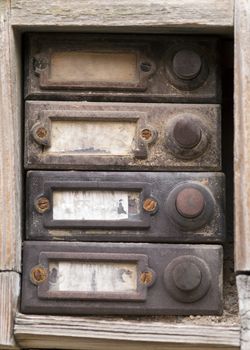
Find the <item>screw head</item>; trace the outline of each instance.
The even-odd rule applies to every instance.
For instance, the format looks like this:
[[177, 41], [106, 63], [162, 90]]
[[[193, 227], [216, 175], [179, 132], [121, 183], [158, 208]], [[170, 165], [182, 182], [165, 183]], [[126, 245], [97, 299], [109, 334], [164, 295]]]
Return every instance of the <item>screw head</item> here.
[[41, 122], [36, 122], [31, 129], [31, 134], [36, 142], [37, 143], [40, 145], [42, 145], [48, 147], [50, 146], [50, 132], [48, 128], [48, 124], [47, 126], [42, 124]]
[[142, 283], [148, 285], [152, 283], [153, 281], [153, 275], [151, 271], [144, 271], [146, 272], [142, 272], [140, 276], [140, 279]]
[[48, 65], [48, 61], [46, 57], [43, 57], [37, 56], [33, 58], [33, 63], [35, 70], [44, 70]]
[[142, 129], [141, 132], [141, 136], [143, 140], [147, 141], [151, 139], [153, 135], [151, 130], [146, 128], [144, 129]]
[[152, 64], [149, 62], [142, 62], [140, 65], [140, 69], [144, 72], [149, 72], [152, 68]]
[[173, 70], [177, 77], [181, 78], [179, 79], [190, 80], [196, 78], [200, 72], [202, 65], [202, 61], [201, 57], [198, 53], [191, 49], [182, 49], [175, 53], [172, 63], [173, 67]]
[[144, 200], [143, 205], [143, 209], [147, 212], [152, 213], [152, 214], [156, 212], [158, 208], [158, 202], [153, 198], [148, 198]]
[[44, 197], [40, 197], [36, 200], [35, 205], [36, 209], [39, 213], [43, 213], [49, 210], [50, 208], [50, 203], [48, 198]]
[[42, 266], [36, 266], [31, 269], [30, 276], [31, 282], [36, 285], [43, 283], [47, 278], [48, 277], [48, 273], [47, 269]]
[[157, 131], [150, 127], [146, 127], [140, 130], [140, 136], [143, 141], [147, 143], [151, 143], [155, 142], [155, 141], [157, 137]]
[[42, 127], [38, 127], [36, 130], [36, 136], [41, 139], [43, 139], [47, 136], [48, 132], [46, 129], [47, 128]]
[[194, 121], [189, 118], [187, 119], [181, 119], [176, 122], [173, 129], [173, 136], [176, 142], [183, 148], [191, 149], [198, 145], [201, 139], [201, 136], [202, 132], [200, 126]]
[[201, 191], [195, 188], [190, 187], [186, 187], [188, 188], [185, 188], [179, 192], [176, 198], [176, 208], [180, 215], [186, 218], [195, 218], [199, 216], [202, 212], [204, 210], [205, 204], [205, 200], [203, 195]]
[[195, 289], [200, 285], [202, 276], [201, 272], [198, 266], [192, 262], [188, 261], [187, 261], [179, 263], [177, 266], [176, 265], [172, 272], [173, 280], [177, 288], [183, 291], [187, 292], [191, 291]]

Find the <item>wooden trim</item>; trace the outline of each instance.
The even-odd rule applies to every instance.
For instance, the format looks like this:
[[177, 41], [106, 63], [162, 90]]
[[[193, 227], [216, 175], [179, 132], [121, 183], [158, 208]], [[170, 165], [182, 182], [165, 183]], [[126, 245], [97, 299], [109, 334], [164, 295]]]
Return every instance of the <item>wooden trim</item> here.
[[250, 2], [247, 0], [237, 0], [235, 3], [235, 91], [234, 95], [235, 105], [235, 140], [234, 144], [235, 152], [234, 164], [235, 168], [235, 222], [236, 245], [235, 249], [236, 257], [236, 271], [250, 271], [250, 237], [249, 233], [250, 221], [250, 148], [250, 60], [250, 32], [249, 28], [250, 16]]
[[21, 130], [21, 122], [20, 114], [18, 110], [18, 100], [16, 92], [20, 86], [16, 84], [16, 72], [17, 62], [14, 56], [14, 42], [13, 33], [9, 25], [10, 12], [9, 1], [0, 1], [0, 271], [20, 271], [21, 243], [21, 172], [20, 168], [21, 150], [21, 144], [20, 140]]
[[233, 27], [233, 12], [234, 0], [182, 0], [181, 2], [177, 0], [160, 0], [156, 1], [150, 0], [145, 1], [143, 0], [108, 0], [101, 2], [97, 0], [85, 0], [83, 6], [80, 5], [78, 0], [71, 0], [67, 2], [59, 0], [45, 0], [41, 1], [27, 0], [11, 0], [11, 21], [13, 26], [19, 27], [23, 30], [54, 30], [59, 31], [78, 30], [82, 31], [143, 32], [183, 32], [230, 33]]
[[238, 276], [237, 277], [237, 283], [239, 298], [239, 306], [241, 321], [241, 350], [249, 350], [250, 345], [250, 276], [248, 275], [240, 275]]
[[16, 312], [19, 293], [20, 283], [20, 278], [18, 273], [14, 272], [1, 272], [0, 275], [0, 349], [11, 348], [16, 348], [13, 332], [14, 317]]
[[213, 349], [217, 348], [230, 349], [239, 349], [239, 337], [240, 327], [235, 325], [226, 325], [204, 326], [188, 324], [182, 325], [146, 320], [139, 320], [130, 321], [108, 318], [101, 318], [91, 317], [87, 318], [56, 316], [41, 316], [18, 314], [16, 319], [15, 330], [15, 336], [17, 340], [22, 348], [35, 347], [45, 347], [49, 348], [54, 346], [56, 341], [56, 348], [61, 349], [98, 350], [118, 348], [122, 350], [128, 349], [156, 349], [160, 350], [167, 349], [190, 349], [196, 347], [204, 349]]

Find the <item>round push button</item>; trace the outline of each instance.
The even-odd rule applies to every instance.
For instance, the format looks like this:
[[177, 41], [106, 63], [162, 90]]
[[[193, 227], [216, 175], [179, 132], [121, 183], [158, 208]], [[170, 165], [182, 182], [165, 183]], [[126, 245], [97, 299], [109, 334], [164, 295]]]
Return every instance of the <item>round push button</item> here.
[[202, 276], [199, 267], [192, 262], [188, 261], [184, 262], [182, 262], [177, 265], [173, 270], [173, 279], [176, 286], [180, 290], [188, 292], [193, 290], [197, 288], [200, 284]]
[[200, 55], [193, 50], [191, 49], [181, 49], [174, 55], [172, 65], [173, 63], [173, 70], [177, 77], [181, 78], [179, 79], [189, 80], [193, 79], [197, 77], [201, 70], [202, 65], [202, 61]]
[[179, 119], [174, 126], [173, 131], [173, 136], [175, 140], [181, 147], [186, 148], [193, 148], [198, 145], [201, 139], [201, 130], [200, 126], [195, 123], [195, 120], [187, 119]]
[[210, 287], [211, 283], [211, 275], [209, 267], [206, 262], [202, 259], [196, 256], [190, 255], [183, 255], [176, 257], [169, 262], [164, 271], [164, 276], [163, 278], [165, 287], [167, 291], [175, 300], [183, 302], [188, 303], [194, 302], [202, 298], [208, 291]]
[[185, 188], [179, 192], [176, 198], [176, 208], [180, 215], [186, 218], [195, 218], [199, 216], [202, 212], [204, 208], [205, 204], [205, 200], [203, 194], [198, 189], [191, 187], [189, 188]]

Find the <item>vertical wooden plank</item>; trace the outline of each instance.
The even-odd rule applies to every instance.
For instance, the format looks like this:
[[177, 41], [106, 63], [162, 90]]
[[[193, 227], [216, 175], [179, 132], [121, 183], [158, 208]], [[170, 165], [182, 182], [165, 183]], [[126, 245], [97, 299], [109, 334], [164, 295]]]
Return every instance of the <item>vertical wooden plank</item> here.
[[249, 350], [250, 346], [250, 276], [248, 275], [240, 275], [238, 276], [237, 277], [237, 283], [239, 298], [239, 306], [241, 321], [241, 350]]
[[[245, 273], [249, 273], [250, 269], [250, 237], [249, 233], [250, 221], [250, 113], [250, 25], [250, 0], [237, 0], [235, 3], [235, 90], [234, 94], [235, 102], [235, 111], [234, 115], [235, 121], [235, 141], [234, 145], [235, 149], [234, 159], [235, 183], [235, 240], [235, 267], [237, 272]], [[248, 350], [250, 347], [250, 276], [242, 274], [237, 276], [237, 285], [239, 297], [239, 305], [241, 321], [241, 350]]]
[[10, 8], [9, 10], [10, 2], [6, 0], [0, 2], [0, 271], [20, 271], [20, 262], [21, 244], [20, 235], [21, 221], [20, 206], [21, 180], [20, 161], [21, 147], [20, 136], [21, 132], [20, 127], [20, 116], [18, 108], [18, 98], [17, 91], [21, 90], [19, 84], [17, 84], [17, 67], [18, 59], [14, 57], [16, 49], [14, 45], [14, 34], [9, 24]]
[[11, 348], [16, 348], [16, 346], [13, 334], [14, 319], [15, 317], [17, 306], [19, 291], [20, 277], [18, 273], [14, 272], [1, 272], [0, 275], [0, 349]]
[[236, 244], [236, 271], [250, 271], [250, 236], [249, 232], [250, 222], [250, 25], [250, 4], [249, 0], [237, 0], [235, 3], [235, 164], [235, 222]]

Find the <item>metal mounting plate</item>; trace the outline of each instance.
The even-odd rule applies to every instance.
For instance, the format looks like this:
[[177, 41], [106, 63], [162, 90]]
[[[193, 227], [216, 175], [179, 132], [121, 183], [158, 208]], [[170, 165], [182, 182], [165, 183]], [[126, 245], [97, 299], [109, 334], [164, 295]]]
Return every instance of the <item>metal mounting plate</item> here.
[[21, 311], [25, 313], [60, 314], [99, 314], [171, 315], [206, 314], [220, 314], [222, 310], [222, 250], [221, 246], [185, 245], [114, 243], [106, 243], [24, 242]]
[[[171, 173], [149, 172], [119, 172], [29, 171], [27, 177], [27, 193], [26, 238], [38, 240], [54, 240], [113, 241], [154, 242], [220, 242], [224, 239], [224, 175], [220, 173]], [[184, 194], [188, 188], [188, 197]], [[190, 216], [190, 205], [192, 209], [192, 216]]]
[[72, 169], [95, 170], [179, 170], [212, 171], [221, 170], [221, 122], [219, 105], [165, 104], [146, 103], [141, 104], [123, 103], [57, 102], [46, 102], [30, 101], [26, 103], [25, 152], [25, 167], [31, 169]]
[[218, 75], [217, 39], [212, 37], [205, 37], [153, 35], [119, 35], [71, 34], [35, 33], [28, 35], [25, 52], [27, 52], [25, 59], [26, 64], [25, 97], [29, 99], [91, 100], [108, 101], [169, 102], [204, 102], [215, 103], [220, 102], [220, 81]]

